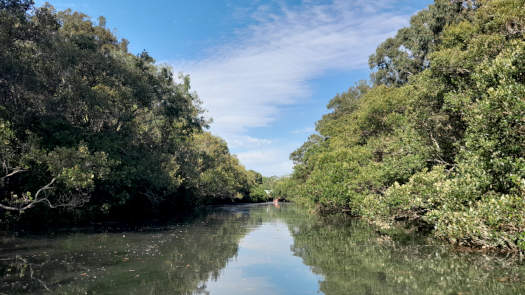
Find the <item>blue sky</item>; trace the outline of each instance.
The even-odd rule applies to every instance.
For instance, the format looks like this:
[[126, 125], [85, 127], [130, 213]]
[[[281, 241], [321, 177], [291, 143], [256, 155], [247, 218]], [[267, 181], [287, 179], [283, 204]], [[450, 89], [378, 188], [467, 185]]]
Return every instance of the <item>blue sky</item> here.
[[[106, 16], [108, 27], [114, 30], [118, 37], [129, 39], [131, 52], [138, 53], [145, 49], [160, 63], [171, 65], [175, 71], [191, 75], [192, 89], [197, 92], [209, 117], [213, 118], [211, 132], [225, 139], [231, 150], [247, 168], [256, 170], [267, 176], [289, 174], [293, 166], [287, 156], [301, 145], [314, 130], [315, 122], [327, 111], [325, 106], [333, 96], [346, 90], [356, 82], [369, 77], [368, 56], [373, 53], [378, 44], [408, 24], [411, 15], [427, 6], [433, 1], [427, 0], [198, 0], [193, 1], [171, 0], [52, 0], [48, 2], [60, 10], [68, 8], [85, 13], [96, 20], [98, 16]], [[42, 5], [45, 1], [36, 0], [37, 5]]]

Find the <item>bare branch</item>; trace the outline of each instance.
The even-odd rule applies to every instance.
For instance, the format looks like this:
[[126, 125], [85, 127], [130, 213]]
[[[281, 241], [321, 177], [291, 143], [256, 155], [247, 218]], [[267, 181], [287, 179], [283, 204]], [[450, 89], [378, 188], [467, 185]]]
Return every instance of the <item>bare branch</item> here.
[[39, 195], [43, 192], [47, 190], [53, 189], [52, 185], [56, 180], [56, 178], [53, 178], [49, 183], [39, 189], [38, 190], [35, 195], [34, 199], [31, 199], [26, 195], [23, 200], [22, 204], [28, 204], [22, 207], [16, 207], [5, 205], [0, 203], [0, 208], [11, 211], [17, 211], [22, 212], [33, 207], [37, 204], [42, 202], [46, 202], [51, 206], [49, 207], [54, 208], [48, 198], [45, 198], [39, 199]]
[[[6, 175], [0, 178], [1, 181], [2, 179], [2, 181], [9, 177], [13, 176], [14, 175], [22, 172], [26, 172], [27, 170], [20, 168], [14, 168], [14, 170]], [[6, 167], [5, 164], [4, 162], [4, 167]], [[8, 169], [6, 168], [5, 168], [6, 170]]]
[[20, 211], [20, 209], [19, 208], [10, 206], [4, 205], [0, 203], [0, 208], [5, 209], [3, 210], [16, 211]]
[[430, 137], [438, 152], [441, 152], [441, 149], [438, 143], [434, 137], [433, 138], [432, 132], [428, 133], [430, 134]]
[[53, 178], [49, 183], [39, 189], [35, 195], [35, 200], [38, 200], [38, 197], [40, 193], [46, 190], [52, 189], [51, 185], [56, 181], [56, 178]]

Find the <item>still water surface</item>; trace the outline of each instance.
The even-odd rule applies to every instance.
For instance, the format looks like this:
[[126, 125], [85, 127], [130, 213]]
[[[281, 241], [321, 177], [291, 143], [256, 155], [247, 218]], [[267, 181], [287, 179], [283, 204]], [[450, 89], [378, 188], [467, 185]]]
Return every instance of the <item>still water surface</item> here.
[[458, 253], [420, 237], [400, 235], [392, 239], [382, 236], [363, 222], [340, 216], [322, 217], [310, 215], [303, 209], [292, 204], [282, 204], [278, 207], [268, 204], [213, 207], [183, 222], [159, 227], [144, 227], [133, 231], [57, 234], [53, 238], [40, 236], [4, 237], [0, 242], [0, 294], [271, 294], [525, 294], [525, 266], [513, 259], [476, 254]]

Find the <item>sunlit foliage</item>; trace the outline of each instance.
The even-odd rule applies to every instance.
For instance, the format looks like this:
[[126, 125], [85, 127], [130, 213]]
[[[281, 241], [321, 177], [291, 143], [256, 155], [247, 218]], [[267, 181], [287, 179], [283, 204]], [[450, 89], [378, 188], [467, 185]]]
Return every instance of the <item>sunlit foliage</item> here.
[[525, 3], [521, 0], [438, 1], [412, 18], [410, 26], [399, 31], [397, 36], [382, 43], [371, 58], [373, 88], [362, 83], [335, 97], [328, 107], [334, 110], [317, 123], [317, 134], [312, 135], [304, 145], [290, 156], [295, 165], [292, 177], [281, 180], [280, 187], [287, 187], [281, 193], [300, 202], [312, 204], [322, 210], [349, 212], [354, 215], [363, 216], [386, 228], [399, 219], [416, 223], [422, 229], [430, 229], [437, 236], [459, 245], [514, 251], [525, 250], [525, 19]]

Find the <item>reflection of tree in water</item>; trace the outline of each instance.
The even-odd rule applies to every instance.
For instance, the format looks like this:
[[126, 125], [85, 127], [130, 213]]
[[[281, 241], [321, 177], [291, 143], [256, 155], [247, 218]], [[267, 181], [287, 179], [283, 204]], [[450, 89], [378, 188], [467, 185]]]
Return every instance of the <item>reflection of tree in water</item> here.
[[525, 294], [525, 267], [507, 258], [489, 257], [479, 254], [454, 253], [450, 248], [431, 245], [421, 237], [400, 234], [395, 242], [376, 233], [374, 229], [363, 222], [343, 216], [333, 216], [324, 218], [307, 215], [296, 208], [285, 207], [277, 213], [288, 225], [294, 240], [292, 248], [293, 253], [302, 258], [304, 263], [312, 268], [312, 271], [325, 277], [320, 283], [320, 291], [327, 295], [340, 294]]
[[476, 254], [456, 253], [413, 236], [400, 236], [394, 241], [386, 239], [365, 223], [342, 216], [334, 216], [323, 218], [309, 214], [298, 206], [285, 204], [276, 209], [272, 205], [229, 207], [223, 210], [215, 210], [210, 213], [182, 224], [162, 229], [148, 228], [141, 232], [90, 234], [78, 234], [52, 239], [14, 239], [0, 241], [0, 293], [12, 294], [23, 293], [45, 293], [47, 288], [58, 294], [206, 294], [204, 282], [217, 278], [230, 259], [237, 255], [239, 240], [260, 223], [281, 221], [287, 224], [294, 241], [291, 251], [315, 272], [323, 276], [319, 286], [321, 292], [328, 295], [347, 294], [525, 294], [525, 268], [508, 259]]
[[184, 294], [199, 293], [206, 288], [202, 284], [209, 279], [216, 279], [229, 260], [237, 254], [239, 240], [255, 225], [247, 214], [235, 214], [219, 210], [191, 222], [159, 230], [149, 229], [145, 232], [106, 233], [98, 234], [76, 234], [51, 240], [47, 239], [18, 239], [4, 240], [0, 245], [0, 293], [12, 294], [23, 293], [43, 293], [47, 290], [57, 293], [67, 294], [104, 293], [111, 290], [110, 294]]

